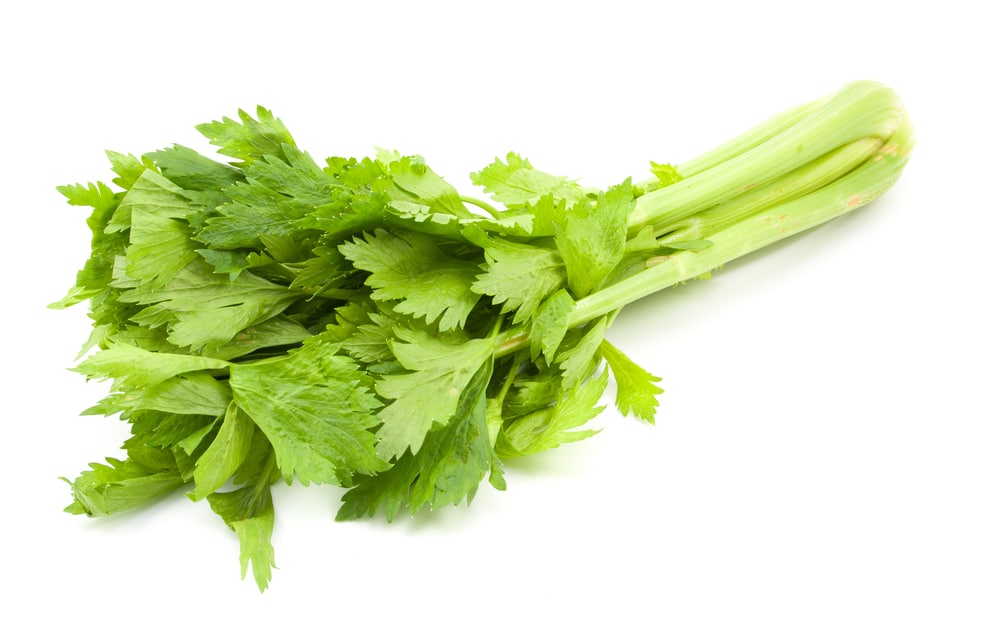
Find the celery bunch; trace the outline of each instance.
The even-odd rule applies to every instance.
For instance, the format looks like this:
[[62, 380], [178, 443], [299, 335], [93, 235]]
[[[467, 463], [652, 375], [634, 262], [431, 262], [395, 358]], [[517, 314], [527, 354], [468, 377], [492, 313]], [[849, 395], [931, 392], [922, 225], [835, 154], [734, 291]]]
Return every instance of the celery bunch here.
[[538, 169], [513, 152], [471, 176], [494, 201], [462, 195], [418, 157], [382, 152], [372, 159], [330, 157], [320, 164], [299, 148], [283, 124], [265, 109], [197, 127], [232, 161], [221, 164], [181, 145], [137, 156], [109, 153], [117, 189], [101, 183], [62, 187], [71, 204], [91, 206], [92, 254], [60, 307], [89, 299], [94, 329], [78, 370], [90, 378], [111, 379], [111, 393], [88, 413], [121, 416], [132, 428], [121, 458], [95, 464], [72, 481], [72, 514], [105, 515], [131, 508], [184, 487], [192, 500], [205, 501], [238, 534], [244, 575], [250, 565], [262, 591], [270, 580], [274, 559], [270, 540], [275, 514], [270, 487], [277, 480], [345, 486], [339, 519], [416, 511], [471, 500], [484, 478], [503, 489], [503, 459], [537, 453], [594, 434], [586, 425], [603, 410], [600, 400], [612, 376], [619, 411], [653, 422], [660, 381], [607, 341], [605, 333], [621, 307], [868, 203], [896, 182], [912, 149], [912, 128], [893, 90], [873, 82], [855, 82], [824, 98], [783, 113], [720, 147], [679, 166], [652, 163], [652, 179], [595, 190]]

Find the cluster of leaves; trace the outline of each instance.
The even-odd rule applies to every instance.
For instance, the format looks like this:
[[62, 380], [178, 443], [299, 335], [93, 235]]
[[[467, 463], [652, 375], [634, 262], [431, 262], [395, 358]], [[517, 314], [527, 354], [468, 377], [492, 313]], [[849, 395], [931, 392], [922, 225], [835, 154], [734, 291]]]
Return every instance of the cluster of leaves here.
[[[419, 158], [385, 152], [361, 160], [333, 157], [321, 164], [299, 149], [282, 123], [265, 109], [197, 127], [232, 162], [221, 163], [179, 145], [139, 157], [109, 153], [116, 188], [100, 183], [61, 188], [71, 204], [91, 207], [92, 254], [60, 307], [89, 300], [94, 329], [77, 370], [91, 379], [111, 379], [110, 394], [87, 413], [119, 416], [131, 425], [124, 458], [93, 464], [73, 481], [71, 513], [105, 515], [131, 508], [183, 487], [191, 499], [206, 501], [238, 535], [244, 576], [249, 565], [262, 591], [271, 578], [274, 511], [270, 488], [275, 481], [333, 484], [347, 488], [338, 519], [410, 512], [471, 500], [484, 478], [502, 490], [504, 459], [540, 452], [594, 434], [585, 425], [602, 410], [600, 399], [613, 375], [620, 412], [653, 421], [658, 381], [604, 339], [613, 314], [575, 326], [570, 318], [575, 301], [631, 274], [653, 255], [669, 252], [648, 229], [628, 229], [627, 218], [640, 191], [628, 181], [599, 193], [536, 169], [514, 153], [471, 176], [498, 204], [463, 197]], [[658, 164], [667, 184], [677, 176]]]

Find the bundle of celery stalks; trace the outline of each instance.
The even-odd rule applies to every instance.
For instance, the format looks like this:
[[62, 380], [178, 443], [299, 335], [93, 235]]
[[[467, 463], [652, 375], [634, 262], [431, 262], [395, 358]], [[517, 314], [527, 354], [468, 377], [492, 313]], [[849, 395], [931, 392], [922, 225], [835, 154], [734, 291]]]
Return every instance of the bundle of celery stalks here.
[[86, 413], [121, 416], [132, 428], [121, 458], [93, 464], [71, 482], [73, 514], [106, 515], [130, 509], [182, 488], [193, 501], [204, 500], [238, 535], [244, 576], [250, 564], [261, 591], [268, 585], [275, 557], [270, 541], [275, 513], [270, 487], [277, 480], [332, 484], [346, 488], [338, 520], [418, 510], [471, 500], [483, 479], [502, 490], [504, 460], [544, 451], [594, 434], [586, 425], [603, 410], [601, 399], [613, 378], [614, 403], [622, 413], [653, 422], [660, 380], [607, 341], [605, 333], [621, 307], [866, 204], [885, 192], [900, 176], [913, 144], [911, 125], [894, 91], [874, 82], [855, 82], [828, 96], [782, 113], [714, 150], [681, 165], [651, 163], [653, 178], [597, 190], [537, 169], [514, 152], [471, 175], [489, 198], [461, 194], [418, 157], [382, 152], [369, 159], [331, 157], [319, 163], [298, 147], [283, 124], [264, 108], [197, 127], [230, 161], [219, 162], [179, 145], [137, 157], [109, 152], [115, 186], [95, 183], [60, 188], [71, 204], [91, 207], [92, 254], [58, 308], [89, 300], [94, 328], [77, 369], [91, 379], [111, 379], [110, 394]]

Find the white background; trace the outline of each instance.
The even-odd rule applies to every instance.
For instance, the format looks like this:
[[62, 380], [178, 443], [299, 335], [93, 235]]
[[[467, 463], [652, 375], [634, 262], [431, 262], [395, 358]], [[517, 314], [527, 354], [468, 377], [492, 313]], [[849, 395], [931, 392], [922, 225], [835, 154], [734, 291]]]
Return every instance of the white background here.
[[[3, 557], [2, 636], [94, 636], [119, 629], [142, 637], [295, 635], [323, 636], [908, 637], [1000, 637], [1000, 434], [996, 247], [998, 243], [996, 33], [981, 1], [909, 2], [584, 3], [286, 2], [11, 3], [3, 9], [0, 45], [3, 213]], [[370, 154], [376, 145], [423, 155], [436, 170], [467, 191], [469, 174], [511, 149], [526, 155], [540, 168], [601, 187], [644, 172], [648, 161], [683, 162], [772, 114], [864, 77], [894, 86], [910, 110], [920, 142], [902, 180], [880, 202], [730, 267], [710, 281], [687, 285], [634, 304], [612, 328], [613, 342], [663, 378], [662, 405], [655, 428], [604, 412], [599, 437], [509, 467], [505, 494], [484, 485], [473, 504], [397, 522], [334, 523], [338, 488], [277, 487], [276, 577], [266, 595], [239, 577], [237, 540], [208, 508], [179, 494], [141, 512], [99, 521], [64, 514], [69, 489], [59, 480], [116, 451], [125, 435], [117, 421], [76, 416], [104, 391], [67, 370], [89, 329], [83, 308], [59, 312], [43, 308], [63, 295], [89, 252], [84, 210], [65, 205], [55, 185], [112, 178], [103, 150], [140, 154], [177, 142], [208, 151], [193, 125], [263, 104], [275, 112], [313, 156]]]

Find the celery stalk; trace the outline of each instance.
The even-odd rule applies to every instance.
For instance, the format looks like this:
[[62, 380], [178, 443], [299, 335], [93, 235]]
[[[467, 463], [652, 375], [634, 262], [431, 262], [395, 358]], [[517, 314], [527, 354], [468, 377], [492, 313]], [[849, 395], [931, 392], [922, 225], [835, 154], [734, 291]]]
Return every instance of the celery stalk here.
[[[874, 82], [854, 82], [827, 99], [790, 110], [683, 167], [697, 172], [681, 181], [641, 196], [629, 221], [632, 232], [650, 224], [665, 239], [690, 239], [692, 229], [698, 238], [712, 242], [708, 248], [681, 251], [648, 260], [645, 269], [576, 301], [570, 315], [569, 326], [578, 326], [615, 311], [633, 301], [717, 269], [732, 260], [823, 223], [872, 201], [893, 185], [907, 163], [914, 141], [912, 126], [894, 91]], [[518, 350], [528, 343], [528, 333], [514, 328], [498, 336], [494, 354], [501, 356]]]
[[867, 162], [850, 173], [810, 193], [762, 210], [706, 237], [713, 242], [711, 247], [698, 251], [682, 251], [650, 262], [646, 270], [578, 301], [571, 315], [570, 325], [579, 325], [613, 311], [626, 304], [668, 287], [711, 271], [737, 258], [825, 222], [870, 202], [894, 185], [906, 163], [913, 144], [912, 128], [905, 118], [901, 125]]
[[904, 112], [895, 93], [889, 88], [874, 82], [854, 82], [844, 87], [791, 126], [732, 157], [694, 174], [674, 184], [645, 194], [637, 200], [635, 209], [629, 219], [629, 225], [634, 231], [649, 224], [657, 229], [666, 228], [684, 218], [746, 192], [794, 170], [846, 144], [871, 137], [887, 140], [899, 126]]

